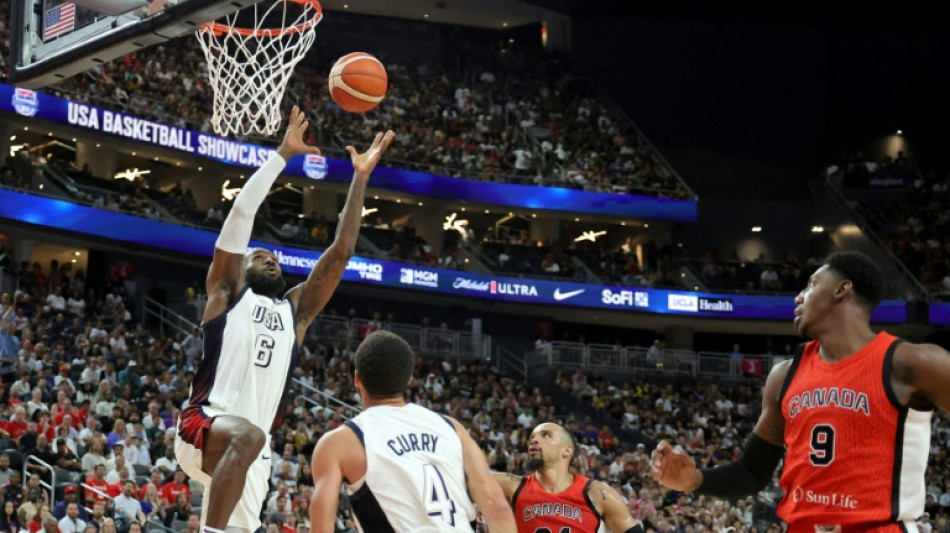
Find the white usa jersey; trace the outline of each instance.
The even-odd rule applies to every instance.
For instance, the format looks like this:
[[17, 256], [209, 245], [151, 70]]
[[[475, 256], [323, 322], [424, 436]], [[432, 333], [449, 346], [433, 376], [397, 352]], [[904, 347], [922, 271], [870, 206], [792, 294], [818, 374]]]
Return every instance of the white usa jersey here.
[[282, 402], [286, 401], [290, 376], [296, 364], [298, 354], [293, 305], [289, 300], [276, 300], [255, 293], [246, 286], [225, 312], [202, 326], [204, 334], [203, 355], [192, 384], [190, 404], [210, 407], [215, 410], [245, 418], [267, 434], [281, 422], [277, 418]]
[[467, 491], [461, 442], [453, 424], [446, 417], [413, 403], [400, 406], [373, 406], [346, 423], [359, 437], [365, 449], [366, 473], [363, 479], [347, 486], [349, 500], [361, 530], [366, 533], [409, 532], [472, 532], [476, 511]]

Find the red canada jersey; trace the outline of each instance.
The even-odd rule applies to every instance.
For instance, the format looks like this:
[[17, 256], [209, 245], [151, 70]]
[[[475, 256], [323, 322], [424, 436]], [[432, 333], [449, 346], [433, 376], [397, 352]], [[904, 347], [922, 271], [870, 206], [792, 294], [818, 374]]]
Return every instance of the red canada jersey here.
[[587, 495], [588, 486], [592, 483], [591, 479], [575, 474], [573, 483], [564, 492], [552, 493], [543, 488], [533, 473], [523, 478], [521, 483], [513, 495], [512, 502], [518, 533], [597, 533], [601, 524], [601, 517]]
[[835, 364], [821, 360], [818, 341], [807, 342], [802, 353], [793, 360], [780, 397], [785, 424], [784, 439], [786, 450], [780, 485], [785, 494], [778, 506], [778, 515], [789, 524], [788, 533], [809, 532], [883, 532], [916, 531], [915, 520], [923, 513], [925, 500], [924, 474], [929, 453], [931, 411], [917, 411], [900, 405], [890, 383], [894, 350], [903, 341], [883, 332], [857, 352]]

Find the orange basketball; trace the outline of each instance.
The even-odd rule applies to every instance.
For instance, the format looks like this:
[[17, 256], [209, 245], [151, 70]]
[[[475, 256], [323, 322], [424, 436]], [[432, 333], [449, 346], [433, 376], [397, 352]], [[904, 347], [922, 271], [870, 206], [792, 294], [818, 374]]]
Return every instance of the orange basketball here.
[[337, 60], [330, 72], [328, 86], [331, 97], [336, 104], [346, 111], [354, 113], [363, 113], [371, 110], [377, 106], [385, 96], [388, 83], [388, 78], [385, 68], [379, 60], [370, 54], [359, 52], [355, 52], [346, 55]]

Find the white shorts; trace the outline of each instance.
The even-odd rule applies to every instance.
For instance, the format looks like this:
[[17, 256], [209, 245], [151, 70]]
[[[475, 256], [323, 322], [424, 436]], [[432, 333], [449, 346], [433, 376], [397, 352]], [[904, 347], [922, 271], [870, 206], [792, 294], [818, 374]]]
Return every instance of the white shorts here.
[[[271, 473], [271, 463], [270, 436], [267, 432], [266, 443], [258, 458], [252, 463], [247, 473], [243, 493], [228, 521], [227, 526], [254, 531], [262, 526], [261, 514], [268, 491], [268, 483]], [[202, 450], [183, 437], [181, 429], [182, 421], [180, 418], [174, 445], [176, 458], [183, 471], [191, 478], [201, 483], [204, 487], [201, 510], [201, 525], [206, 523], [209, 495], [212, 478], [202, 470]], [[201, 405], [200, 409], [206, 420], [210, 421], [221, 415], [236, 416], [229, 413]]]

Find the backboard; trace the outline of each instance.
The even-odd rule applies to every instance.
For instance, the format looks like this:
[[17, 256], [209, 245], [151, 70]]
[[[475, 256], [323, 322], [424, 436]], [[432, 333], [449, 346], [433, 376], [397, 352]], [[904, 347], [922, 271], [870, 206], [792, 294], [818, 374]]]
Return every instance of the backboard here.
[[39, 88], [51, 85], [103, 63], [137, 50], [191, 34], [202, 24], [225, 16], [257, 3], [262, 0], [16, 0], [11, 3], [11, 50], [9, 82], [23, 88]]

